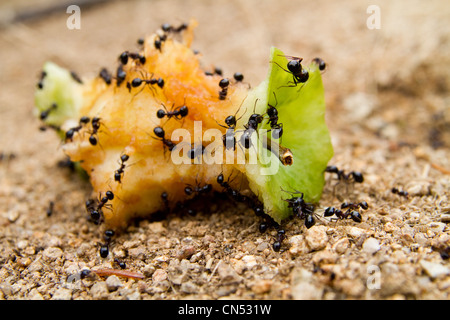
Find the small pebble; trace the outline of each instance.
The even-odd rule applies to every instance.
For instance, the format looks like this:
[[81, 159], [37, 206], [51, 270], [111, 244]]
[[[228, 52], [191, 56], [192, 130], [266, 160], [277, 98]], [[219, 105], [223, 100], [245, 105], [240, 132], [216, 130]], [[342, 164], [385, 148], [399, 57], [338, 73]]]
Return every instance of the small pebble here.
[[307, 244], [311, 251], [315, 251], [323, 249], [327, 245], [328, 241], [328, 237], [326, 232], [328, 227], [324, 226], [313, 226], [312, 228], [308, 229], [305, 235], [305, 240]]
[[90, 293], [93, 299], [100, 300], [105, 299], [107, 298], [109, 293], [107, 285], [105, 281], [100, 281], [95, 283], [94, 284], [90, 289]]
[[424, 270], [431, 278], [435, 279], [440, 277], [445, 276], [450, 274], [450, 268], [439, 263], [431, 262], [424, 260], [420, 260], [420, 264]]
[[63, 252], [60, 248], [54, 247], [48, 247], [50, 248], [46, 248], [43, 252], [43, 255], [44, 259], [49, 260], [55, 260], [63, 256]]
[[381, 248], [379, 241], [376, 239], [371, 237], [371, 238], [366, 239], [363, 244], [362, 249], [365, 253], [366, 252], [370, 254], [373, 254], [380, 250]]
[[106, 282], [107, 288], [109, 292], [111, 292], [123, 287], [123, 284], [121, 280], [115, 275], [112, 275], [108, 277], [105, 282]]
[[252, 291], [257, 294], [262, 294], [266, 293], [270, 291], [272, 286], [272, 280], [257, 280], [256, 282], [251, 288]]
[[65, 288], [60, 288], [56, 290], [51, 299], [54, 300], [71, 300], [72, 298], [72, 290]]

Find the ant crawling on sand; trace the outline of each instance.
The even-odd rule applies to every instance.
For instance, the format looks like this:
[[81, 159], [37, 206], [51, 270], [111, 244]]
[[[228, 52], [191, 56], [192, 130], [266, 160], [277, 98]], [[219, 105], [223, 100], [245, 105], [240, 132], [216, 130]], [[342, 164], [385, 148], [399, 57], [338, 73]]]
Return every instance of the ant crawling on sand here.
[[403, 190], [399, 190], [398, 188], [394, 187], [391, 190], [391, 192], [400, 196], [407, 198], [409, 197], [409, 193], [408, 192]]
[[341, 204], [341, 209], [348, 209], [344, 212], [341, 210], [334, 207], [327, 207], [324, 212], [324, 216], [327, 217], [335, 216], [334, 220], [341, 220], [349, 218], [355, 222], [360, 223], [362, 220], [361, 212], [357, 211], [360, 208], [364, 210], [368, 210], [369, 206], [366, 201], [363, 201], [358, 203], [349, 202], [345, 202]]
[[362, 173], [358, 171], [352, 171], [346, 174], [343, 170], [338, 169], [337, 167], [332, 165], [333, 166], [327, 166], [325, 170], [325, 172], [332, 173], [336, 174], [338, 182], [335, 186], [336, 187], [340, 182], [344, 182], [348, 184], [353, 182], [356, 183], [363, 183], [364, 179], [364, 177]]
[[365, 180], [361, 172], [356, 171], [352, 171], [347, 174], [345, 174], [344, 170], [340, 170], [335, 166], [327, 166], [325, 170], [325, 172], [331, 173], [335, 173], [337, 176], [338, 180], [347, 181], [349, 181], [353, 180], [354, 182], [361, 183]]

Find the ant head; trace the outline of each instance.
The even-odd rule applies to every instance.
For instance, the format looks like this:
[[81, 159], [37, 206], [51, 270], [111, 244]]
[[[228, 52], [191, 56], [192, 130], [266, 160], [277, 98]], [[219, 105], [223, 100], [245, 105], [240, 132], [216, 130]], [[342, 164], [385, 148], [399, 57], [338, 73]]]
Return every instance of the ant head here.
[[362, 173], [356, 171], [352, 171], [351, 173], [355, 182], [360, 183], [362, 183], [364, 180]]
[[336, 210], [334, 207], [327, 207], [324, 212], [324, 216], [327, 217], [334, 215]]
[[224, 77], [221, 81], [220, 79], [219, 85], [222, 89], [227, 88], [229, 85], [229, 79], [225, 78]]
[[179, 110], [179, 115], [182, 117], [186, 117], [188, 114], [188, 107], [185, 105], [184, 105], [180, 107]]
[[89, 138], [89, 141], [92, 146], [93, 146], [97, 145], [97, 141], [98, 142], [96, 137], [93, 135], [92, 134]]
[[224, 183], [224, 177], [223, 173], [220, 173], [217, 178], [217, 182], [220, 186], [221, 185]]
[[159, 109], [157, 112], [157, 117], [160, 119], [164, 118], [164, 117], [166, 114], [164, 110], [163, 109]]
[[359, 205], [362, 209], [367, 210], [369, 207], [368, 203], [365, 201], [363, 201], [359, 203]]
[[136, 78], [132, 80], [131, 85], [133, 87], [139, 87], [142, 83], [142, 79], [140, 78]]
[[164, 86], [164, 80], [163, 78], [159, 78], [157, 81], [157, 85], [162, 89]]
[[106, 193], [105, 193], [107, 198], [109, 199], [107, 200], [113, 200], [114, 198], [114, 193], [111, 191], [106, 191]]
[[287, 66], [288, 70], [294, 74], [299, 74], [302, 70], [301, 60], [292, 60], [288, 62]]
[[306, 82], [309, 78], [309, 72], [307, 70], [303, 69], [301, 69], [299, 73], [300, 73], [299, 76], [299, 81], [302, 83]]
[[120, 158], [122, 162], [126, 162], [129, 158], [129, 155], [125, 154], [121, 155], [121, 158]]
[[362, 221], [362, 217], [361, 214], [357, 211], [352, 211], [350, 215], [352, 220], [355, 222], [359, 223]]
[[242, 73], [238, 72], [236, 72], [233, 76], [235, 80], [239, 82], [243, 81], [244, 77]]
[[153, 131], [156, 136], [160, 138], [164, 138], [165, 134], [165, 132], [163, 128], [158, 126], [153, 129]]
[[75, 131], [74, 129], [69, 129], [65, 134], [66, 139], [72, 139], [74, 135]]
[[315, 223], [315, 220], [312, 214], [308, 214], [305, 218], [305, 221], [304, 222], [307, 229], [311, 228]]
[[237, 125], [236, 124], [236, 117], [232, 115], [231, 115], [227, 117], [226, 116], [225, 122], [229, 127]]
[[126, 65], [128, 61], [128, 52], [126, 51], [122, 53], [119, 57], [119, 59], [122, 65]]
[[86, 116], [84, 116], [80, 118], [79, 122], [85, 124], [89, 123], [90, 122], [90, 118]]
[[325, 170], [325, 172], [334, 173], [336, 173], [336, 175], [339, 171], [339, 169], [335, 166], [331, 165], [333, 166], [327, 166]]

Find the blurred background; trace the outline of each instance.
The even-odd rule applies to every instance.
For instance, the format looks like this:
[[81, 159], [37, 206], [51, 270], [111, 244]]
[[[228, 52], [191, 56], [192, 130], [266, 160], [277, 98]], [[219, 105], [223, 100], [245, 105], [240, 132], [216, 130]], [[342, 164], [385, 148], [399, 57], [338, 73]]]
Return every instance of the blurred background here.
[[[1, 149], [14, 150], [30, 150], [34, 147], [41, 148], [35, 136], [48, 138], [37, 133], [38, 122], [32, 117], [33, 95], [43, 62], [50, 60], [70, 69], [85, 77], [96, 75], [102, 66], [114, 68], [117, 63], [117, 56], [125, 50], [137, 49], [136, 39], [155, 32], [164, 22], [176, 24], [195, 18], [199, 23], [192, 48], [199, 50], [205, 67], [219, 66], [229, 75], [241, 71], [248, 82], [255, 86], [266, 76], [270, 46], [276, 46], [289, 55], [300, 56], [309, 61], [318, 56], [327, 62], [328, 67], [323, 77], [329, 114], [327, 115], [330, 127], [356, 134], [362, 129], [367, 129], [380, 137], [410, 144], [427, 143], [439, 148], [446, 144], [448, 124], [448, 96], [450, 68], [450, 4], [442, 0], [426, 1], [318, 1], [194, 0], [114, 1], [88, 0], [67, 2], [51, 0], [29, 1], [3, 0], [0, 5], [0, 92], [0, 117], [5, 120], [0, 123]], [[74, 4], [80, 7], [80, 28], [71, 30], [66, 26], [71, 14], [66, 12], [68, 7]], [[377, 30], [370, 27], [375, 18], [371, 5], [378, 9]]]

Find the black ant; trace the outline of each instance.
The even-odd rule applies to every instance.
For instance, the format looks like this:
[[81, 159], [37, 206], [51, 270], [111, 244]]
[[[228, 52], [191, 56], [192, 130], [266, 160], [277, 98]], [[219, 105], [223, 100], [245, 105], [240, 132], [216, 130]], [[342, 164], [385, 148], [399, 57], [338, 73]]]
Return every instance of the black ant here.
[[37, 88], [39, 89], [43, 89], [43, 83], [44, 79], [47, 75], [48, 74], [44, 71], [41, 71], [38, 83], [37, 84]]
[[107, 244], [104, 244], [100, 246], [99, 253], [102, 258], [107, 258], [109, 254], [109, 249]]
[[320, 71], [324, 71], [326, 69], [326, 65], [325, 61], [320, 58], [317, 57], [312, 60], [312, 61], [318, 65]]
[[341, 209], [347, 209], [345, 208], [352, 209], [356, 209], [361, 208], [365, 210], [366, 210], [370, 207], [369, 206], [366, 201], [363, 201], [358, 203], [348, 202], [343, 202], [341, 205]]
[[57, 105], [56, 103], [52, 103], [50, 107], [45, 110], [43, 110], [40, 114], [40, 119], [43, 120], [47, 119], [50, 113], [51, 112], [57, 109]]
[[96, 204], [94, 200], [93, 199], [89, 199], [87, 200], [85, 205], [87, 210], [90, 215], [91, 219], [97, 224], [99, 223], [102, 216], [102, 212], [103, 207], [107, 208], [111, 208], [111, 205], [106, 203], [114, 199], [114, 193], [111, 191], [107, 191], [103, 197], [100, 195], [97, 206], [95, 206]]
[[124, 172], [125, 166], [126, 168], [125, 162], [127, 162], [129, 158], [130, 157], [126, 154], [122, 154], [120, 158], [120, 168], [115, 171], [114, 176], [114, 180], [117, 182], [121, 183], [121, 179], [123, 178]]
[[106, 231], [105, 229], [104, 236], [104, 240], [105, 240], [107, 244], [111, 243], [112, 238], [115, 234], [115, 231], [111, 229], [107, 229]]
[[121, 261], [117, 258], [114, 258], [114, 263], [118, 264], [121, 269], [126, 269], [126, 265], [125, 262]]
[[111, 84], [112, 76], [109, 71], [105, 68], [102, 68], [99, 73], [99, 75], [104, 81], [107, 85], [109, 85]]
[[53, 214], [54, 210], [54, 203], [55, 202], [51, 201], [49, 203], [48, 209], [47, 207], [46, 213], [47, 217], [49, 217]]
[[269, 117], [268, 122], [266, 122], [270, 125], [272, 133], [272, 137], [275, 139], [280, 139], [283, 133], [283, 125], [280, 123], [278, 123], [278, 111], [276, 108], [277, 104], [278, 104], [275, 92], [273, 92], [275, 100], [275, 107], [268, 103], [268, 107], [266, 112]]
[[340, 170], [335, 166], [327, 166], [325, 170], [325, 172], [331, 173], [335, 173], [337, 176], [338, 180], [347, 181], [349, 181], [353, 179], [354, 182], [361, 183], [365, 180], [361, 172], [356, 171], [352, 171], [347, 174], [345, 174], [344, 170]]
[[219, 85], [221, 89], [219, 92], [219, 100], [225, 100], [228, 92], [228, 87], [230, 83], [228, 79], [229, 78], [224, 78], [220, 80]]
[[[263, 116], [255, 113], [251, 115], [250, 116], [247, 122], [244, 126], [245, 129], [240, 138], [240, 142], [244, 147], [244, 148], [248, 149], [252, 146], [252, 142], [251, 139], [252, 135], [257, 129], [259, 125], [263, 120]], [[255, 106], [256, 108], [257, 99], [255, 102]]]
[[162, 78], [158, 78], [142, 79], [138, 77], [139, 78], [135, 78], [130, 82], [132, 83], [127, 83], [127, 87], [131, 92], [131, 88], [136, 88], [142, 85], [143, 84], [150, 85], [148, 86], [156, 85], [160, 88], [163, 89], [164, 85], [164, 79]]
[[65, 137], [66, 143], [68, 140], [73, 141], [73, 137], [75, 133], [79, 132], [83, 127], [85, 125], [90, 122], [90, 118], [86, 116], [82, 116], [79, 121], [79, 125], [76, 127], [71, 128], [65, 133]]
[[302, 67], [301, 63], [303, 59], [303, 58], [288, 56], [284, 56], [291, 59], [287, 64], [287, 70], [281, 66], [276, 62], [272, 62], [276, 64], [280, 67], [280, 68], [287, 72], [292, 74], [293, 75], [293, 79], [294, 87], [299, 83], [305, 83], [309, 78], [309, 72]]
[[241, 105], [238, 109], [234, 115], [227, 116], [224, 121], [226, 125], [227, 126], [224, 126], [220, 124], [218, 125], [226, 129], [226, 133], [222, 136], [223, 145], [227, 150], [231, 149], [235, 150], [236, 143], [235, 132], [237, 122], [241, 117], [240, 118], [236, 118], [236, 116], [240, 109], [242, 105], [241, 103]]
[[134, 53], [126, 51], [119, 56], [119, 59], [122, 65], [126, 65], [128, 63], [129, 59], [130, 58], [134, 60], [138, 60], [141, 65], [145, 64], [146, 60], [145, 56], [142, 55], [138, 53]]
[[72, 78], [73, 79], [80, 84], [84, 84], [83, 83], [81, 79], [75, 71], [71, 71], [70, 73]]
[[398, 195], [403, 197], [408, 198], [409, 194], [408, 192], [403, 190], [399, 190], [398, 188], [394, 187], [391, 190], [391, 192]]
[[188, 158], [192, 160], [199, 159], [204, 152], [206, 148], [202, 145], [195, 145], [190, 149], [188, 150], [187, 154]]
[[89, 141], [92, 146], [93, 146], [97, 145], [98, 141], [98, 137], [95, 137], [96, 135], [98, 136], [98, 130], [100, 129], [101, 121], [99, 117], [95, 117], [91, 119], [92, 130], [90, 133]]
[[165, 191], [161, 193], [161, 199], [163, 203], [166, 210], [166, 212], [169, 208], [169, 203], [168, 196], [169, 198], [167, 191], [166, 193]]
[[[219, 185], [224, 188], [226, 193], [233, 199], [238, 202], [244, 202], [249, 199], [248, 198], [240, 193], [238, 190], [233, 189], [229, 183], [229, 179], [225, 181], [223, 173], [220, 173], [217, 178], [216, 180]], [[250, 205], [255, 212], [256, 214], [255, 210], [260, 211], [256, 209], [256, 205], [251, 205], [254, 203], [250, 203], [252, 204]]]
[[184, 189], [185, 194], [189, 196], [195, 193], [198, 195], [201, 195], [210, 193], [212, 190], [212, 184], [207, 184], [203, 186], [198, 186], [200, 185], [194, 186], [188, 184]]
[[169, 119], [173, 117], [179, 120], [187, 116], [188, 114], [188, 108], [186, 105], [180, 106], [174, 109], [172, 108], [171, 112], [167, 110], [164, 104], [162, 104], [162, 105], [164, 109], [159, 109], [157, 112], [157, 117], [160, 119], [166, 117]]
[[163, 128], [158, 126], [153, 129], [154, 134], [159, 138], [158, 140], [162, 141], [165, 148], [166, 147], [170, 150], [168, 151], [172, 151], [175, 146], [175, 144], [170, 140], [165, 138], [165, 132]]
[[344, 212], [341, 210], [334, 207], [327, 207], [324, 212], [324, 216], [326, 217], [330, 217], [334, 215], [337, 217], [334, 219], [338, 219], [342, 220], [343, 219], [350, 218], [355, 222], [359, 223], [362, 221], [362, 217], [359, 211], [356, 210], [360, 208], [364, 210], [367, 210], [369, 206], [368, 205], [366, 201], [361, 201], [363, 202], [357, 203], [345, 202], [341, 204], [341, 209], [348, 209]]
[[274, 251], [277, 252], [279, 252], [280, 251], [282, 242], [285, 238], [285, 230], [283, 229], [279, 229], [277, 232], [277, 239], [273, 244], [272, 246]]
[[[288, 207], [292, 209], [294, 214], [299, 218], [304, 220], [305, 227], [309, 229], [315, 224], [314, 212], [315, 208], [311, 203], [307, 203], [304, 199], [304, 194], [298, 191], [292, 192], [281, 190], [290, 193], [292, 197], [289, 199], [285, 199], [284, 201], [288, 202]], [[299, 194], [299, 196], [295, 196], [293, 195]]]
[[238, 72], [236, 72], [235, 74], [234, 72], [233, 79], [234, 77], [235, 81], [240, 82], [242, 82], [244, 78], [244, 75], [242, 73]]
[[161, 28], [164, 32], [169, 33], [167, 32], [179, 33], [182, 31], [187, 29], [188, 28], [188, 24], [187, 23], [183, 23], [179, 26], [178, 27], [174, 27], [171, 25], [167, 23], [165, 23], [161, 25]]
[[118, 87], [120, 86], [123, 81], [124, 81], [126, 77], [126, 73], [123, 69], [123, 66], [124, 65], [120, 64], [117, 69], [116, 74], [116, 83]]

